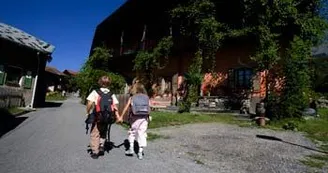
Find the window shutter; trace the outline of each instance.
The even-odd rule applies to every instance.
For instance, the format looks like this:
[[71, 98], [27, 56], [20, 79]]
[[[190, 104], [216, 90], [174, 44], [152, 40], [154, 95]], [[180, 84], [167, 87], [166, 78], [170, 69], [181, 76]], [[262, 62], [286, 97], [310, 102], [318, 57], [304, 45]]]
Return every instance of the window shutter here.
[[26, 76], [24, 78], [24, 88], [27, 89], [31, 89], [32, 85], [32, 78], [31, 73], [32, 72], [28, 71]]

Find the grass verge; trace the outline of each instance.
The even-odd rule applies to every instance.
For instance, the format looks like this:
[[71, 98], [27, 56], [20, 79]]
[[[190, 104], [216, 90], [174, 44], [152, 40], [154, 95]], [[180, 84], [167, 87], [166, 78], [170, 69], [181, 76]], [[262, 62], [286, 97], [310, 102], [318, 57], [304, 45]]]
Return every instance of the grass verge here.
[[9, 107], [8, 112], [13, 115], [17, 115], [23, 113], [25, 110], [20, 109], [16, 107], [12, 107], [14, 108], [10, 108]]
[[168, 139], [169, 137], [157, 134], [153, 133], [147, 133], [147, 140], [149, 141], [153, 141], [157, 139], [163, 138], [164, 139]]
[[67, 99], [67, 97], [61, 95], [61, 93], [57, 92], [51, 92], [46, 95], [46, 100], [49, 101], [62, 101]]
[[251, 122], [239, 120], [230, 114], [223, 114], [225, 113], [219, 114], [200, 114], [182, 113], [182, 114], [166, 112], [151, 112], [152, 120], [150, 123], [148, 128], [150, 129], [163, 127], [180, 125], [194, 123], [211, 123], [215, 122], [219, 123], [236, 124], [242, 126], [251, 126]]
[[[230, 114], [226, 113], [226, 114], [222, 113], [218, 114], [202, 114], [182, 113], [182, 114], [167, 112], [151, 112], [152, 120], [149, 124], [148, 129], [151, 129], [163, 127], [174, 126], [195, 123], [214, 123], [212, 122], [231, 124], [236, 124], [242, 127], [247, 127], [252, 126], [251, 122], [249, 121], [240, 120]], [[153, 133], [148, 133], [148, 140], [151, 141], [161, 138], [165, 139], [169, 138], [168, 136], [164, 136]], [[129, 127], [130, 126], [126, 123], [122, 123], [120, 124], [123, 128], [128, 129]]]
[[[295, 128], [298, 131], [305, 132], [306, 136], [310, 139], [316, 144], [317, 144], [318, 148], [324, 152], [328, 153], [328, 109], [319, 109], [319, 113], [320, 117], [312, 119], [306, 120], [286, 119], [282, 121], [276, 122], [272, 122], [268, 127], [268, 128], [275, 129], [282, 129], [283, 126], [287, 126]], [[328, 154], [314, 154], [308, 156], [302, 160], [300, 161], [304, 164], [308, 166], [313, 168], [317, 168], [321, 169], [326, 166], [328, 167]]]

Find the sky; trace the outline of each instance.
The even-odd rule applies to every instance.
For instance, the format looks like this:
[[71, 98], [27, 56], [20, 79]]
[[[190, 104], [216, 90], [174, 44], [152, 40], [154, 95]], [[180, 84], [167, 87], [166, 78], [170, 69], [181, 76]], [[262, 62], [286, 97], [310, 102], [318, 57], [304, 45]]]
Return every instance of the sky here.
[[55, 52], [52, 54], [53, 60], [47, 65], [55, 67], [62, 72], [66, 69], [77, 71], [79, 70], [89, 54], [95, 30], [98, 24], [123, 4], [127, 0], [45, 0], [16, 0], [14, 1], [6, 0], [1, 2], [0, 11], [0, 22], [7, 24], [22, 30], [34, 36], [55, 46]]

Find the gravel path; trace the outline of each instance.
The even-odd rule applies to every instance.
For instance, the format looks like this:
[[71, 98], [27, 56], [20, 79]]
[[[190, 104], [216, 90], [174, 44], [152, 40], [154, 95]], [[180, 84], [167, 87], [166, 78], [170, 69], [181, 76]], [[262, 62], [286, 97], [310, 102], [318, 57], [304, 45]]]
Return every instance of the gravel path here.
[[304, 156], [314, 152], [297, 146], [278, 141], [269, 140], [257, 138], [256, 135], [274, 136], [288, 142], [304, 146], [315, 148], [315, 145], [299, 133], [289, 132], [279, 132], [266, 129], [244, 128], [231, 125], [214, 124], [196, 124], [158, 129], [153, 129], [148, 132], [150, 132], [162, 135], [169, 139], [162, 139], [154, 141], [149, 148], [158, 148], [159, 152], [168, 157], [179, 158], [188, 160], [209, 169], [209, 172], [215, 172], [226, 173], [230, 172], [239, 173], [271, 173], [276, 172], [287, 173], [300, 173], [310, 171], [298, 161]]
[[[145, 158], [141, 161], [134, 157], [125, 157], [124, 152], [124, 146], [113, 149], [97, 160], [91, 159], [87, 153], [89, 138], [85, 133], [84, 118], [85, 107], [79, 103], [79, 98], [70, 98], [61, 107], [53, 108], [46, 108], [24, 115], [27, 119], [15, 129], [0, 138], [0, 173], [84, 173], [111, 172], [134, 173], [138, 172], [149, 173], [184, 173], [217, 172], [221, 173], [228, 172], [234, 173], [243, 172], [263, 172], [267, 173], [274, 172], [306, 172], [306, 168], [298, 163], [298, 159], [311, 152], [303, 148], [275, 141], [271, 141], [255, 138], [256, 134], [272, 135], [297, 144], [314, 147], [308, 140], [298, 133], [284, 132], [278, 132], [267, 130], [252, 129], [220, 124], [198, 124], [152, 130], [152, 132], [170, 137], [167, 139], [160, 139], [150, 142], [145, 151]], [[111, 138], [115, 145], [122, 144], [126, 137], [126, 130], [115, 124], [112, 128]]]

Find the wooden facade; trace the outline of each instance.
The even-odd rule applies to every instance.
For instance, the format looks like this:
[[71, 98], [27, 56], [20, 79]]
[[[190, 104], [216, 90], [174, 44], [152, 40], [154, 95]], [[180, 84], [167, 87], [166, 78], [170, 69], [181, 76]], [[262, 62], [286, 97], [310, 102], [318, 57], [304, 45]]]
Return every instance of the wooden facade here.
[[[110, 70], [121, 74], [130, 82], [137, 75], [133, 69], [133, 61], [138, 51], [145, 45], [145, 49], [152, 49], [160, 39], [170, 34], [170, 29], [172, 26], [172, 32], [175, 44], [168, 65], [164, 69], [156, 71], [156, 75], [160, 77], [158, 84], [159, 86], [163, 80], [169, 83], [170, 94], [174, 95], [181, 84], [183, 80], [184, 73], [186, 73], [191, 61], [190, 60], [193, 56], [190, 50], [190, 46], [188, 40], [184, 40], [179, 34], [179, 28], [169, 23], [168, 11], [180, 1], [176, 0], [157, 1], [147, 0], [129, 0], [116, 11], [97, 26], [90, 54], [92, 53], [92, 49], [103, 44], [114, 50], [114, 56], [109, 64]], [[258, 101], [265, 92], [264, 87], [263, 74], [259, 73], [254, 74], [253, 69], [257, 65], [248, 58], [255, 52], [254, 39], [245, 37], [243, 38], [238, 38], [225, 41], [216, 55], [216, 66], [215, 71], [219, 76], [215, 82], [211, 79], [212, 74], [209, 74], [204, 71], [204, 81], [201, 88], [201, 93], [204, 95], [210, 94], [220, 96], [226, 96], [239, 95], [247, 90], [252, 92], [249, 97], [257, 97]], [[217, 9], [218, 19], [229, 24], [234, 24], [237, 28], [241, 23], [243, 16], [239, 5], [240, 1], [234, 0], [218, 2]], [[143, 38], [146, 25], [145, 42], [141, 41]], [[210, 65], [210, 61], [204, 63]]]
[[[24, 106], [37, 107], [42, 106], [45, 102], [46, 89], [45, 78], [45, 67], [47, 62], [50, 58], [51, 53], [49, 53], [40, 48], [40, 51], [31, 45], [37, 46], [35, 42], [30, 41], [29, 43], [31, 47], [27, 46], [27, 42], [21, 41], [22, 42], [17, 42], [23, 34], [25, 40], [36, 38], [27, 34], [22, 31], [8, 25], [0, 23], [0, 87], [0, 95], [1, 99], [0, 103], [0, 107], [11, 107]], [[4, 29], [5, 27], [10, 29]]]

